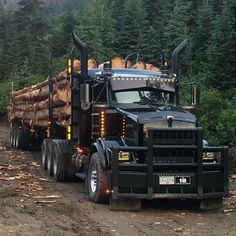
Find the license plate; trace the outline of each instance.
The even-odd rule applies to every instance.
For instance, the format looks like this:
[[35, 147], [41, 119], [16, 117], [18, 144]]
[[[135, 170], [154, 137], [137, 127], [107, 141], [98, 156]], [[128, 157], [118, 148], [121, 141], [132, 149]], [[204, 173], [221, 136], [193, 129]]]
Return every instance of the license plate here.
[[159, 176], [159, 185], [186, 185], [191, 184], [191, 180], [190, 176]]
[[175, 184], [175, 180], [174, 176], [159, 176], [159, 184], [162, 185], [171, 185]]

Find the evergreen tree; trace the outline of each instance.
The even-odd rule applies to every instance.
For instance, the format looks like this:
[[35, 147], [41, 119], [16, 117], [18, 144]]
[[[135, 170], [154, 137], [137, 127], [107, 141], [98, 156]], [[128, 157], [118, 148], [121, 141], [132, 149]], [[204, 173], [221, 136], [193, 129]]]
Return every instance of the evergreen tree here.
[[167, 24], [164, 34], [165, 40], [167, 41], [168, 45], [168, 51], [170, 55], [171, 53], [174, 49], [184, 38], [188, 37], [189, 33], [189, 26], [188, 28], [189, 17], [188, 19], [189, 13], [190, 5], [189, 1], [185, 0], [176, 0], [172, 14]]
[[48, 28], [46, 23], [42, 19], [39, 15], [39, 11], [43, 6], [43, 2], [40, 0], [21, 0], [19, 3], [20, 9], [15, 13], [14, 22], [12, 22], [16, 25], [16, 29], [18, 33], [17, 38], [18, 42], [17, 48], [20, 53], [20, 57], [21, 63], [28, 57], [30, 61], [31, 69], [37, 73], [44, 73], [47, 71], [48, 57], [48, 47], [47, 42], [45, 39], [45, 34]]
[[[81, 38], [90, 46], [91, 50], [94, 54], [94, 49], [103, 50], [101, 51], [106, 51], [107, 54], [112, 55], [113, 53], [112, 46], [115, 40], [114, 28], [113, 23], [109, 1], [110, 0], [91, 0], [86, 4], [85, 4], [83, 9], [81, 9], [80, 14], [77, 20], [78, 24], [75, 29], [78, 31]], [[102, 61], [110, 59], [102, 54], [98, 53], [98, 58]]]
[[142, 48], [145, 43], [145, 37], [146, 17], [146, 13], [143, 0], [128, 0], [125, 2], [124, 9], [124, 14], [125, 12], [124, 21], [124, 29], [121, 33], [120, 31], [121, 36], [120, 41], [120, 50], [121, 54], [125, 57], [126, 56], [130, 53], [141, 48]]
[[233, 77], [234, 73], [231, 69], [236, 67], [232, 62], [235, 62], [235, 57], [233, 53], [236, 50], [231, 46], [235, 45], [235, 40], [233, 32], [235, 25], [235, 20], [232, 13], [232, 0], [225, 0], [224, 3], [221, 15], [217, 16], [214, 22], [214, 28], [210, 42], [210, 45], [208, 50], [209, 70], [209, 82], [211, 86], [215, 87], [220, 89], [229, 87], [227, 85], [231, 87], [231, 83], [236, 81]]
[[214, 14], [213, 13], [212, 6], [210, 5], [208, 0], [204, 0], [202, 4], [199, 7], [197, 11], [196, 28], [194, 32], [192, 34], [192, 55], [194, 62], [195, 67], [194, 72], [200, 72], [200, 71], [204, 72], [208, 68], [205, 68], [207, 64], [207, 60], [206, 51], [209, 46], [211, 38], [213, 27]]

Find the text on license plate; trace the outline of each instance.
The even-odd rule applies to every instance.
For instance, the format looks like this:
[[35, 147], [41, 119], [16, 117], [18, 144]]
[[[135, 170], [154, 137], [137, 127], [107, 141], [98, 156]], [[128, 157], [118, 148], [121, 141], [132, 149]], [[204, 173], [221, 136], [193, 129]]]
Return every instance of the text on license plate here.
[[173, 184], [181, 185], [190, 184], [191, 182], [190, 176], [159, 176], [159, 184], [162, 185], [175, 185]]

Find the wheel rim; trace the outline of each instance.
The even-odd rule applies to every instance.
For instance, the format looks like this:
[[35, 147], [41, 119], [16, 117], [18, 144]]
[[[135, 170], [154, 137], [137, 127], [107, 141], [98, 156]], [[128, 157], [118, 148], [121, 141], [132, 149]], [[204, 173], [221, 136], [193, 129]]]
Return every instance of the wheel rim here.
[[91, 169], [91, 173], [90, 184], [91, 190], [93, 193], [96, 192], [97, 188], [97, 181], [98, 183], [97, 179], [98, 181], [97, 171], [95, 167], [93, 167], [92, 171]]
[[43, 144], [42, 151], [42, 167], [44, 168], [48, 167], [46, 165], [46, 148]]
[[51, 155], [49, 155], [47, 161], [47, 168], [50, 172], [51, 166]]
[[15, 135], [15, 129], [13, 129], [12, 138], [12, 147], [15, 148], [15, 137], [16, 133]]
[[10, 134], [10, 141], [12, 147], [13, 145], [13, 129]]
[[19, 139], [17, 129], [15, 131], [15, 147], [17, 150], [19, 143]]
[[54, 154], [53, 167], [53, 171], [54, 175], [56, 175], [58, 166], [58, 156], [56, 151], [54, 148]]

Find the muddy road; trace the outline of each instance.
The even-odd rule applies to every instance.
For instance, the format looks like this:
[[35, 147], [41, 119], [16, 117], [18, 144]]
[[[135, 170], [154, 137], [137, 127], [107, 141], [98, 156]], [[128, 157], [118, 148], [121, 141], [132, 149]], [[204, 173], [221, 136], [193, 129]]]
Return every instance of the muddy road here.
[[110, 211], [108, 205], [94, 204], [88, 201], [84, 188], [84, 183], [56, 183], [41, 170], [40, 163], [40, 152], [26, 152], [13, 150], [10, 146], [9, 141], [9, 128], [0, 124], [0, 236], [11, 235], [99, 235], [125, 235], [129, 236], [144, 235], [230, 235], [236, 235], [236, 196], [232, 196], [224, 201], [224, 209], [213, 211], [198, 211], [196, 202], [190, 201], [157, 201], [143, 202], [143, 209], [139, 212], [124, 212]]

